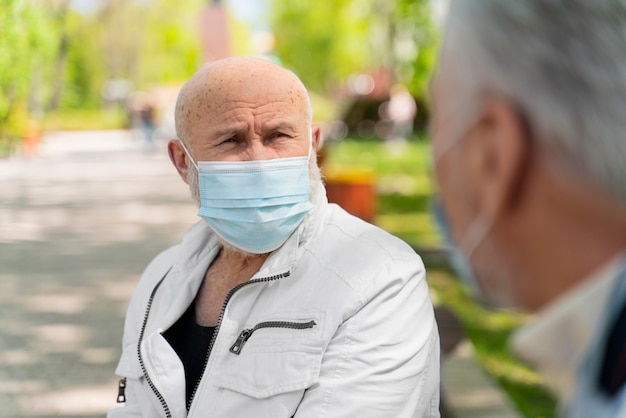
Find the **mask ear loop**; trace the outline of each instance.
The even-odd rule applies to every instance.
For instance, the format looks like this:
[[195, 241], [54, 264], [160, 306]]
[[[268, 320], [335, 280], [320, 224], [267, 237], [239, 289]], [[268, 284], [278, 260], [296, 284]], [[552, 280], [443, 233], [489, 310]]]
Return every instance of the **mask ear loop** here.
[[[310, 162], [311, 156], [313, 152], [314, 152], [313, 147], [313, 139], [312, 126], [309, 126], [308, 131], [309, 143], [309, 147], [307, 158], [307, 162]], [[318, 151], [316, 150], [315, 150], [316, 153]]]
[[459, 242], [458, 247], [463, 253], [469, 262], [478, 247], [483, 241], [490, 231], [493, 225], [492, 221], [483, 215], [479, 215], [472, 223], [466, 231], [464, 237]]
[[178, 141], [181, 145], [185, 153], [195, 168], [197, 170], [198, 170], [198, 166], [197, 164], [191, 155], [191, 154], [187, 148], [182, 140], [178, 139]]

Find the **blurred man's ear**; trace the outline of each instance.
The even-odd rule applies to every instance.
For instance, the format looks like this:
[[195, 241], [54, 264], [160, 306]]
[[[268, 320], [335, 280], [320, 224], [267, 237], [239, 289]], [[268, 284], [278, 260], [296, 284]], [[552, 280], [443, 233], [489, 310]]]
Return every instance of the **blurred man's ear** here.
[[179, 175], [185, 183], [187, 183], [188, 165], [187, 156], [179, 140], [177, 139], [173, 139], [168, 142], [168, 154], [170, 159], [177, 171]]
[[489, 100], [484, 104], [482, 114], [474, 127], [469, 134], [473, 143], [468, 153], [471, 182], [476, 191], [483, 213], [492, 219], [497, 219], [517, 203], [521, 189], [520, 185], [526, 174], [528, 160], [530, 151], [528, 133], [518, 110], [505, 101], [499, 100]]

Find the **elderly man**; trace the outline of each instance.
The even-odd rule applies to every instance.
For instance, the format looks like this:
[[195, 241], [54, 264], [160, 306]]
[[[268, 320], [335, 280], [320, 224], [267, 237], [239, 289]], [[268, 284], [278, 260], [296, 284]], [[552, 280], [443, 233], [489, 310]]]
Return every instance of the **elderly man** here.
[[452, 3], [439, 64], [431, 86], [434, 105], [433, 154], [441, 201], [463, 276], [491, 300], [538, 312], [537, 320], [519, 332], [514, 341], [514, 350], [544, 372], [549, 383], [562, 396], [564, 417], [626, 417], [624, 385], [626, 370], [626, 2], [622, 0], [457, 0]]
[[311, 108], [306, 90], [294, 74], [270, 62], [252, 58], [230, 58], [213, 63], [197, 72], [181, 90], [176, 107], [176, 127], [179, 139], [169, 142], [169, 155], [181, 178], [188, 183], [203, 220], [190, 228], [180, 244], [159, 255], [145, 271], [132, 298], [126, 320], [122, 356], [116, 372], [122, 377], [119, 399], [127, 405], [109, 411], [109, 417], [143, 416], [148, 417], [438, 417], [439, 353], [438, 335], [421, 260], [403, 242], [327, 203], [314, 155], [321, 131], [311, 125]]

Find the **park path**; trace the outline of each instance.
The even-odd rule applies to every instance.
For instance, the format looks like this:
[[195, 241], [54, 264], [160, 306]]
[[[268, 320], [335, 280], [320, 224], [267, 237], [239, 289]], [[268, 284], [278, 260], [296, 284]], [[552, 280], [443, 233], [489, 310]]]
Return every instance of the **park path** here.
[[197, 219], [186, 188], [167, 159], [164, 143], [159, 143], [149, 151], [126, 131], [54, 133], [44, 135], [38, 154], [32, 157], [17, 156], [0, 160], [0, 417], [102, 417], [108, 408], [115, 405], [117, 385], [114, 369], [119, 356], [123, 319], [128, 299], [142, 270], [157, 253], [178, 240], [185, 229]]

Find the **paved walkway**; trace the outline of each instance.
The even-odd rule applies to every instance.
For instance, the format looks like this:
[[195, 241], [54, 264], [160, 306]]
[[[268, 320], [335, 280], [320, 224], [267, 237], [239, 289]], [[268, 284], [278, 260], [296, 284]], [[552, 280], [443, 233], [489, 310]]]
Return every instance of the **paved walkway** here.
[[442, 418], [519, 418], [523, 416], [515, 409], [512, 402], [499, 386], [485, 373], [473, 357], [473, 349], [470, 342], [465, 339], [457, 348], [451, 356], [444, 361], [441, 372], [442, 386], [442, 396], [446, 405], [447, 417], [443, 416]]
[[49, 135], [44, 139], [39, 154], [31, 159], [16, 157], [0, 161], [0, 417], [101, 417], [114, 403], [117, 387], [113, 369], [119, 356], [123, 317], [128, 299], [141, 271], [157, 252], [178, 241], [189, 224], [197, 219], [185, 185], [177, 176], [164, 152], [147, 153], [125, 131], [112, 132], [89, 132]]
[[[113, 372], [119, 355], [124, 312], [130, 295], [141, 271], [158, 252], [179, 240], [183, 231], [197, 219], [186, 188], [167, 159], [162, 142], [150, 153], [124, 131], [47, 134], [37, 156], [29, 159], [18, 156], [0, 161], [0, 417], [102, 417], [108, 408], [115, 405], [117, 382]], [[479, 369], [468, 354], [467, 346], [446, 360], [442, 374], [447, 402], [454, 417], [518, 417], [502, 394]]]

